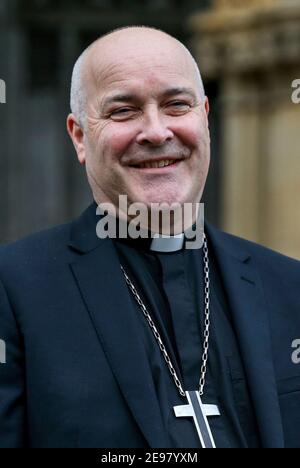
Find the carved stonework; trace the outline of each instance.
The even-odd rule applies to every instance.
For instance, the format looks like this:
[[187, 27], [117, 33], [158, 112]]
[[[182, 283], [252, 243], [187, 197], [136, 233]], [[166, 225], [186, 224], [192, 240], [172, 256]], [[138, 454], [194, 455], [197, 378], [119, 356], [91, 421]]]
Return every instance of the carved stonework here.
[[240, 8], [246, 8], [260, 6], [268, 5], [272, 5], [277, 3], [281, 0], [214, 0], [213, 4], [216, 9]]
[[[203, 76], [209, 78], [214, 78], [225, 72], [234, 73], [251, 72], [298, 62], [300, 54], [300, 4], [288, 3], [276, 6], [274, 1], [274, 7], [266, 9], [260, 7], [250, 10], [212, 10], [207, 13], [196, 15], [191, 19], [190, 24], [194, 31], [193, 50], [200, 63]], [[227, 4], [234, 5], [234, 1], [223, 2], [219, 0], [219, 4]], [[247, 4], [256, 5], [256, 1], [248, 1]]]

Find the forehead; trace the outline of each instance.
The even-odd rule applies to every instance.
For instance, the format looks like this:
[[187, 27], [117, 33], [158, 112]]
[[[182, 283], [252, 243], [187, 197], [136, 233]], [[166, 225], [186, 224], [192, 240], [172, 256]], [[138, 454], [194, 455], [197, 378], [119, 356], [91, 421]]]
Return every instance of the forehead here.
[[133, 88], [137, 92], [145, 93], [152, 90], [154, 94], [161, 87], [190, 87], [194, 88], [196, 93], [196, 73], [195, 66], [191, 58], [185, 50], [177, 46], [171, 45], [163, 46], [155, 43], [149, 47], [142, 46], [138, 44], [132, 45], [124, 44], [123, 46], [107, 48], [95, 50], [91, 58], [90, 67], [91, 72], [90, 77], [90, 83], [92, 91], [103, 94], [114, 89], [124, 89]]

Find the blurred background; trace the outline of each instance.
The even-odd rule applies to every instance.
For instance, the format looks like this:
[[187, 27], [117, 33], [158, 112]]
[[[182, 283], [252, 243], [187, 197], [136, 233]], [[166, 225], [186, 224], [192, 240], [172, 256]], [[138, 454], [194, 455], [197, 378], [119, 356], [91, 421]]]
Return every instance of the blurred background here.
[[300, 78], [300, 0], [26, 0], [0, 0], [0, 78], [6, 82], [6, 103], [0, 103], [0, 243], [10, 242], [30, 233], [68, 221], [80, 214], [92, 200], [83, 168], [77, 163], [75, 152], [67, 134], [65, 122], [69, 109], [70, 78], [74, 62], [83, 49], [97, 37], [117, 27], [128, 25], [141, 24], [158, 27], [175, 36], [189, 47], [198, 62], [210, 102], [210, 126], [212, 141], [212, 162], [204, 197], [206, 218], [219, 228], [270, 247], [300, 260], [300, 105], [292, 102], [293, 81]]

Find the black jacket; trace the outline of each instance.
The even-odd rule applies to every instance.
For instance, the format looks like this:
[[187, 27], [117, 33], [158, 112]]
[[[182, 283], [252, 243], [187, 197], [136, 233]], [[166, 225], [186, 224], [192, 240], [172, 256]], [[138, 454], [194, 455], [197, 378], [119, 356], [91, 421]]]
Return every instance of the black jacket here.
[[[13, 244], [0, 247], [0, 337], [6, 345], [6, 363], [0, 364], [0, 447], [149, 447], [156, 448], [168, 446], [168, 438], [164, 428], [154, 388], [153, 380], [137, 330], [128, 289], [121, 271], [117, 254], [111, 239], [100, 239], [96, 237], [94, 203], [77, 221], [31, 236]], [[300, 338], [300, 262], [286, 257], [258, 245], [219, 231], [207, 223], [206, 230], [217, 256], [229, 303], [262, 441], [264, 447], [300, 447], [300, 365], [292, 361], [292, 342]]]

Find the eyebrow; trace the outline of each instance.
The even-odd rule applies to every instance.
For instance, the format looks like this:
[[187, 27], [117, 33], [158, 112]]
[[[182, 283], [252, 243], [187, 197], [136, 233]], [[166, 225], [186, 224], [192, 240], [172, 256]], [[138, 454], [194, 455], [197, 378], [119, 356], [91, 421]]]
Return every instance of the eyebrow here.
[[170, 88], [166, 90], [163, 94], [164, 96], [169, 97], [170, 97], [181, 94], [185, 94], [190, 96], [194, 99], [196, 100], [197, 98], [195, 91], [194, 92], [193, 88], [185, 87], [173, 87], [175, 88]]
[[[106, 98], [103, 103], [103, 107], [106, 107], [111, 104], [121, 102], [131, 102], [135, 101], [139, 98], [136, 94], [130, 93], [122, 94], [120, 93]], [[173, 88], [169, 88], [164, 91], [161, 93], [163, 97], [170, 97], [178, 95], [183, 94], [189, 95], [191, 97], [195, 100], [197, 100], [197, 96], [192, 88], [184, 87], [175, 87]]]

